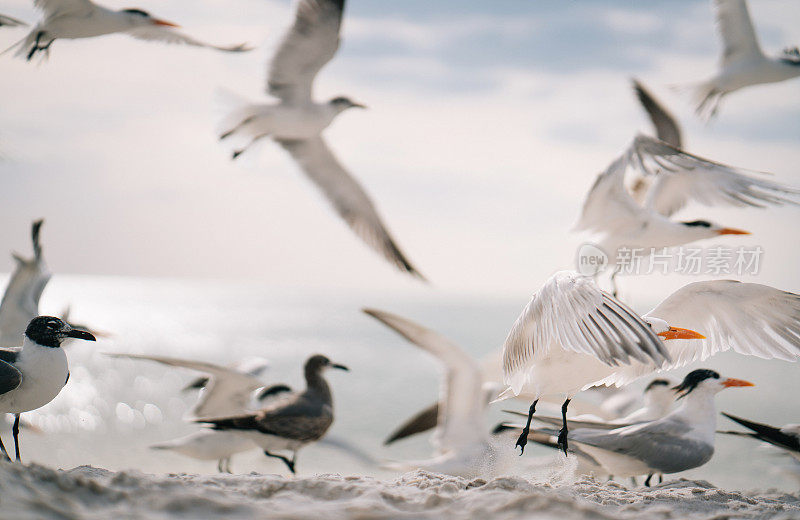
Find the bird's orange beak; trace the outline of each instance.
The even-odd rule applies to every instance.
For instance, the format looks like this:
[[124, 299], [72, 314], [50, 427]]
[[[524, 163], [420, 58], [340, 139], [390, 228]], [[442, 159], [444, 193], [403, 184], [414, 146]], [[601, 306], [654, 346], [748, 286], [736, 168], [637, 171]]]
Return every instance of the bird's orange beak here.
[[720, 235], [747, 235], [751, 234], [750, 232], [738, 229], [732, 228], [724, 228], [718, 231], [719, 236]]
[[676, 327], [672, 327], [667, 331], [658, 333], [664, 340], [683, 339], [705, 339], [705, 336], [693, 330]]
[[753, 383], [740, 379], [728, 378], [720, 383], [725, 387], [750, 387], [755, 386]]
[[159, 19], [153, 19], [153, 22], [155, 25], [179, 28], [180, 26], [174, 23], [167, 21]]

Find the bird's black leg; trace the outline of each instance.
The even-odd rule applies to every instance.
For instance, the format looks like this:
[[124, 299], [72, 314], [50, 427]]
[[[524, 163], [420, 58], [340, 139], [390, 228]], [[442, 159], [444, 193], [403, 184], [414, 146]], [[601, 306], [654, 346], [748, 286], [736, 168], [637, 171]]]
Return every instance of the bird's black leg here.
[[0, 451], [5, 458], [6, 460], [10, 462], [11, 460], [4, 446], [1, 437], [0, 439]]
[[296, 474], [295, 465], [296, 453], [291, 460], [281, 455], [273, 454], [266, 450], [263, 451], [266, 456], [276, 458], [282, 460], [288, 468], [293, 474]]
[[218, 463], [217, 468], [219, 473], [224, 473], [224, 464], [225, 459], [222, 458], [218, 460]]
[[563, 423], [561, 431], [559, 432], [558, 441], [559, 446], [561, 447], [565, 455], [567, 454], [568, 444], [567, 436], [568, 436], [567, 418], [566, 417], [567, 409], [571, 399], [566, 399], [562, 406], [562, 419]]
[[646, 487], [650, 487], [650, 482], [654, 474], [652, 473], [650, 473], [644, 483], [644, 484]]
[[15, 458], [17, 462], [21, 461], [20, 457], [19, 440], [19, 430], [20, 414], [15, 414], [15, 420], [12, 428], [12, 432], [14, 441], [15, 449]]
[[259, 140], [269, 136], [269, 134], [260, 134], [253, 138], [247, 145], [240, 149], [233, 151], [232, 155], [232, 159], [236, 159], [240, 155], [243, 153], [255, 143]]
[[518, 439], [515, 446], [521, 447], [520, 457], [524, 453], [524, 449], [527, 443], [527, 439], [530, 432], [530, 425], [538, 402], [538, 398], [530, 405], [526, 425], [523, 429], [521, 434]]
[[659, 484], [663, 483], [663, 474], [659, 474]]
[[230, 130], [225, 132], [220, 135], [219, 139], [222, 140], [226, 139], [239, 130], [244, 126], [252, 122], [255, 118], [255, 116], [251, 116], [246, 118]]

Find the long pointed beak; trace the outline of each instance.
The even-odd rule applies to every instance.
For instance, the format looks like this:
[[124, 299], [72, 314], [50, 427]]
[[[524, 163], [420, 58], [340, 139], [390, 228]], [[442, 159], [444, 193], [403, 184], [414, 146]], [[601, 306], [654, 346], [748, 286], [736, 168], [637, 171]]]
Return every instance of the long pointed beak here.
[[718, 231], [719, 236], [720, 235], [747, 235], [751, 234], [751, 233], [747, 231], [734, 228], [724, 228]]
[[64, 334], [67, 337], [84, 340], [91, 341], [96, 341], [95, 336], [88, 332], [82, 330], [76, 329], [72, 329]]
[[340, 369], [340, 370], [349, 371], [349, 368], [343, 365], [337, 364], [331, 364], [331, 368]]
[[154, 25], [165, 26], [167, 27], [180, 28], [180, 25], [167, 21], [160, 19], [155, 19], [155, 17], [152, 21]]
[[750, 387], [755, 386], [753, 383], [739, 379], [729, 378], [721, 382], [724, 387]]
[[363, 109], [368, 109], [368, 106], [362, 104], [356, 103], [351, 103], [353, 104], [350, 106]]
[[664, 340], [685, 339], [705, 339], [705, 336], [693, 330], [676, 327], [672, 327], [667, 331], [658, 333]]

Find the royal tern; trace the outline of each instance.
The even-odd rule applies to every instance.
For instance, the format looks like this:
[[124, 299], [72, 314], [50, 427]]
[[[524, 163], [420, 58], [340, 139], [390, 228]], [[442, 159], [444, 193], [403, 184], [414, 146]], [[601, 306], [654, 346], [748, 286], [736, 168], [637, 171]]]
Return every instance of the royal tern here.
[[112, 10], [94, 3], [90, 0], [34, 0], [34, 5], [43, 12], [43, 19], [18, 43], [13, 47], [18, 47], [16, 55], [25, 57], [30, 61], [38, 51], [48, 55], [51, 44], [57, 39], [71, 39], [88, 38], [115, 33], [124, 33], [139, 39], [184, 44], [193, 46], [204, 47], [230, 52], [240, 52], [252, 50], [244, 44], [225, 46], [217, 46], [205, 43], [175, 30], [179, 26], [171, 22], [159, 19], [140, 9]]
[[716, 115], [722, 98], [729, 93], [753, 85], [778, 82], [800, 76], [800, 54], [797, 47], [784, 50], [780, 56], [773, 58], [765, 56], [759, 44], [745, 0], [714, 0], [717, 24], [723, 46], [723, 50], [719, 69], [713, 77], [693, 88], [697, 104], [696, 110], [699, 116], [710, 118]]
[[299, 0], [297, 5], [294, 23], [284, 36], [269, 65], [267, 84], [267, 93], [277, 98], [279, 103], [267, 104], [240, 103], [223, 119], [221, 139], [240, 143], [233, 153], [234, 159], [256, 141], [270, 137], [287, 151], [311, 180], [322, 192], [340, 216], [360, 239], [399, 269], [424, 279], [400, 250], [383, 223], [373, 203], [358, 181], [347, 172], [328, 147], [321, 135], [339, 113], [350, 108], [364, 106], [345, 97], [337, 97], [323, 103], [315, 103], [312, 98], [312, 88], [316, 74], [335, 56], [340, 40], [339, 32], [345, 0]]
[[[800, 356], [800, 296], [764, 285], [726, 280], [692, 282], [673, 293], [641, 318], [614, 297], [600, 290], [591, 279], [572, 272], [555, 273], [531, 299], [511, 329], [503, 346], [505, 381], [510, 387], [500, 396], [506, 398], [526, 390], [535, 396], [559, 394], [566, 396], [562, 411], [562, 441], [567, 437], [566, 410], [572, 396], [584, 389], [601, 384], [621, 386], [654, 371], [674, 368], [705, 359], [719, 352], [732, 350], [740, 354], [791, 361]], [[528, 423], [517, 443], [524, 447], [537, 400], [530, 406]]]
[[[700, 220], [682, 222], [669, 219], [672, 215], [692, 201], [709, 206], [716, 205], [764, 207], [768, 205], [797, 204], [800, 190], [760, 177], [755, 173], [731, 167], [690, 154], [654, 138], [638, 135], [626, 151], [598, 176], [584, 203], [580, 219], [575, 229], [597, 233], [600, 237], [599, 246], [609, 257], [609, 263], [617, 263], [617, 252], [622, 248], [635, 249], [646, 255], [657, 249], [675, 246], [722, 235], [740, 235], [748, 232]], [[626, 189], [626, 172], [630, 169], [640, 176], [652, 179], [647, 189], [633, 194]]]
[[[677, 409], [660, 419], [617, 428], [577, 428], [569, 432], [568, 438], [612, 475], [622, 477], [648, 475], [644, 486], [650, 486], [650, 480], [654, 474], [669, 474], [696, 468], [708, 462], [714, 453], [714, 440], [716, 429], [715, 395], [726, 388], [754, 386], [750, 382], [730, 378], [722, 379], [716, 371], [705, 369], [698, 369], [689, 373], [675, 389], [683, 401]], [[544, 429], [539, 432], [554, 434], [555, 430]]]
[[[297, 452], [300, 448], [323, 437], [333, 422], [333, 403], [330, 389], [323, 375], [324, 370], [331, 369], [349, 370], [345, 366], [333, 363], [324, 355], [314, 355], [307, 360], [304, 370], [307, 388], [302, 392], [293, 394], [274, 405], [265, 408], [256, 413], [218, 418], [198, 419], [198, 422], [209, 424], [216, 430], [225, 431], [233, 431], [249, 438], [261, 448], [266, 456], [276, 458], [284, 462], [290, 471], [294, 474]], [[287, 450], [292, 452], [292, 459], [273, 452]]]
[[[22, 347], [0, 348], [0, 413], [13, 413], [15, 417], [12, 433], [14, 440], [16, 461], [20, 460], [19, 441], [19, 425], [21, 413], [37, 409], [52, 401], [66, 384], [69, 378], [69, 370], [67, 358], [61, 345], [65, 339], [72, 338], [95, 341], [95, 337], [90, 333], [73, 328], [58, 318], [46, 316], [39, 316], [32, 319], [25, 331]], [[10, 460], [1, 439], [0, 449], [5, 457]]]
[[752, 437], [782, 449], [786, 453], [800, 461], [800, 424], [789, 424], [779, 428], [765, 424], [754, 422], [728, 414], [723, 412], [722, 415], [746, 428], [750, 430], [749, 432], [726, 431], [718, 433]]
[[22, 340], [23, 334], [32, 319], [39, 315], [39, 301], [43, 291], [51, 276], [43, 258], [40, 240], [40, 233], [43, 220], [38, 220], [32, 223], [31, 233], [34, 255], [32, 259], [27, 259], [17, 254], [11, 253], [16, 264], [0, 304], [0, 345], [19, 345]]
[[386, 312], [373, 309], [364, 309], [365, 313], [377, 319], [412, 343], [435, 357], [443, 366], [444, 370], [437, 409], [436, 429], [432, 441], [436, 449], [435, 457], [425, 460], [390, 464], [395, 469], [419, 469], [469, 478], [498, 474], [507, 466], [512, 450], [492, 437], [486, 424], [488, 405], [498, 386], [484, 383], [479, 363], [460, 348], [439, 334], [402, 317]]

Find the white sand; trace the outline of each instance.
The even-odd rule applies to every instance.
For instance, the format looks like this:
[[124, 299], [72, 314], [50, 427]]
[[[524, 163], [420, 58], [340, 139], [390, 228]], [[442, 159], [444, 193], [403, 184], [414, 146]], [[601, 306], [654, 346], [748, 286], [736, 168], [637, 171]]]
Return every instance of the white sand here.
[[274, 475], [150, 475], [134, 471], [113, 472], [87, 466], [61, 471], [35, 465], [27, 466], [0, 464], [0, 518], [5, 519], [193, 519], [219, 518], [232, 519], [274, 518], [287, 519], [374, 519], [397, 518], [432, 519], [448, 518], [535, 519], [726, 519], [731, 518], [800, 519], [800, 497], [796, 494], [726, 492], [704, 481], [674, 480], [649, 488], [628, 489], [616, 483], [601, 483], [585, 480], [570, 484], [538, 483], [519, 477], [505, 477], [488, 480], [467, 480], [420, 472], [409, 473], [393, 481], [331, 475], [292, 479]]

